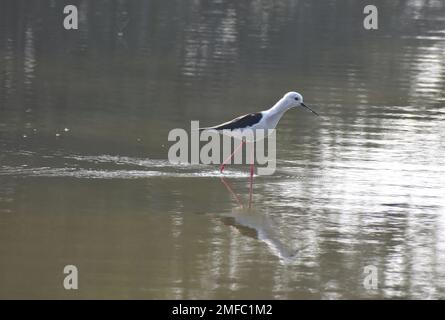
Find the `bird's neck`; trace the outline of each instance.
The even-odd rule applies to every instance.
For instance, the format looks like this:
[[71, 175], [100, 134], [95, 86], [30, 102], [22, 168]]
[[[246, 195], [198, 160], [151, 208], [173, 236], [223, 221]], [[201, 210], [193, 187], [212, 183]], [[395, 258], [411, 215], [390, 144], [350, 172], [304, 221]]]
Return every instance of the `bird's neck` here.
[[284, 99], [281, 99], [273, 106], [268, 110], [267, 111], [268, 115], [272, 116], [276, 116], [280, 117], [290, 108]]

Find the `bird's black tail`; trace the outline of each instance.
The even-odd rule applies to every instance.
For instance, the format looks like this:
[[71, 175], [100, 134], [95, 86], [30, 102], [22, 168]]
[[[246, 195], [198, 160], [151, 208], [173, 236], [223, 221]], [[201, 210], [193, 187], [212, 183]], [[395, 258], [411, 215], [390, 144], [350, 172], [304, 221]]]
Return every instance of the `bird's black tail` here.
[[201, 132], [207, 130], [211, 130], [216, 128], [214, 127], [206, 127], [202, 128], [199, 128], [198, 131]]

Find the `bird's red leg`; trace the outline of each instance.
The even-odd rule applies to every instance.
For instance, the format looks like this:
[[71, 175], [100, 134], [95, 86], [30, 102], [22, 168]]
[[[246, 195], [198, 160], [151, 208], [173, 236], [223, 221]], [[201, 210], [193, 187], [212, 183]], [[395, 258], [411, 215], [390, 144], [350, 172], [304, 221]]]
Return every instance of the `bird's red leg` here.
[[254, 166], [254, 143], [252, 142], [251, 160], [250, 169], [250, 184], [249, 201], [249, 208], [251, 208], [253, 192], [253, 184]]
[[225, 166], [233, 157], [238, 150], [244, 145], [245, 141], [243, 140], [239, 145], [227, 159], [225, 159], [220, 167], [220, 172], [223, 173], [223, 171], [225, 167]]

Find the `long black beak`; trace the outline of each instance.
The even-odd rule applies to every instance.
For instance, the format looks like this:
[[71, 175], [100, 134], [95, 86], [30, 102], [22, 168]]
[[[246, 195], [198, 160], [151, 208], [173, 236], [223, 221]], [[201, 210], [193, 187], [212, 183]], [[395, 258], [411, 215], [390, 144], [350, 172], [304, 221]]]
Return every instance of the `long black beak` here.
[[303, 103], [300, 104], [311, 112], [318, 116], [319, 116], [319, 114], [313, 110]]

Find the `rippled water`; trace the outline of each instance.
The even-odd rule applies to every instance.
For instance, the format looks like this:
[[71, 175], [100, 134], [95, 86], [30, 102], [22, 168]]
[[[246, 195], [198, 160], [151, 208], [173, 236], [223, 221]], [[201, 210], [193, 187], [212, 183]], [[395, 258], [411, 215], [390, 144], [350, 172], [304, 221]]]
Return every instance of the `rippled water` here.
[[[378, 31], [366, 31], [362, 27], [364, 1], [182, 1], [79, 1], [80, 20], [78, 32], [62, 30], [62, 1], [0, 1], [0, 297], [65, 298], [445, 298], [445, 290], [445, 6], [442, 1], [376, 2], [380, 15]], [[280, 122], [277, 134], [277, 170], [273, 176], [255, 176], [252, 210], [246, 209], [249, 196], [248, 169], [244, 166], [228, 166], [223, 180], [216, 165], [174, 165], [167, 161], [168, 133], [172, 128], [189, 128], [191, 119], [208, 126], [244, 113], [264, 109], [289, 90], [299, 90], [321, 117], [291, 109]], [[73, 264], [79, 268], [79, 291], [63, 290], [63, 266]], [[372, 265], [378, 269], [378, 289], [364, 288], [364, 267]]]

